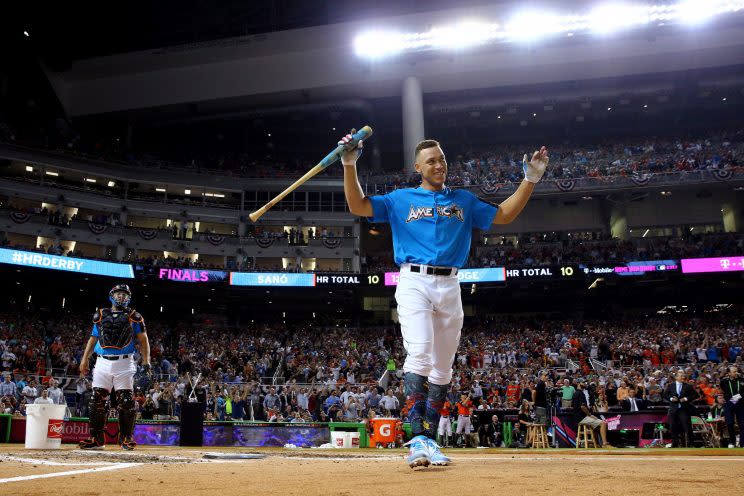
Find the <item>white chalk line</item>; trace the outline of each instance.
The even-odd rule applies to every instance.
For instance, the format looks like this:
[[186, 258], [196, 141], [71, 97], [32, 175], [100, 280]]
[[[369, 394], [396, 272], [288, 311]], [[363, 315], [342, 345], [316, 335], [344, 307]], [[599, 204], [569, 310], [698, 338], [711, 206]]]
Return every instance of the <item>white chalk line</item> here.
[[112, 465], [101, 467], [60, 472], [22, 476], [0, 479], [0, 484], [47, 478], [67, 476], [90, 473], [117, 470], [133, 467], [141, 465], [140, 463], [118, 463]]
[[595, 461], [641, 461], [645, 460], [658, 461], [694, 461], [698, 462], [711, 461], [731, 461], [744, 462], [744, 457], [734, 456], [723, 456], [719, 457], [709, 456], [692, 457], [664, 456], [655, 457], [649, 456], [631, 456], [627, 455], [607, 456], [584, 456], [578, 455], [565, 457], [555, 456], [533, 456], [529, 457], [521, 456], [508, 457], [502, 456], [480, 457], [451, 457], [453, 461], [463, 460], [464, 461], [478, 461], [482, 460], [491, 461], [548, 461], [552, 460]]
[[[711, 456], [697, 457], [661, 457], [620, 455], [618, 456], [533, 456], [529, 457], [525, 456], [495, 456], [483, 457], [451, 456], [452, 462], [481, 461], [506, 462], [522, 462], [558, 460], [563, 461], [606, 461], [610, 462], [627, 461], [637, 462], [646, 460], [655, 461], [725, 461], [744, 462], [744, 457], [731, 456], [715, 457]], [[286, 460], [319, 461], [397, 461], [404, 462], [404, 457], [400, 456], [352, 457], [319, 457], [285, 456], [278, 455]]]
[[56, 466], [101, 466], [110, 465], [114, 462], [59, 462], [50, 460], [22, 457], [18, 457], [10, 455], [0, 455], [0, 459], [7, 461], [11, 461], [41, 465]]

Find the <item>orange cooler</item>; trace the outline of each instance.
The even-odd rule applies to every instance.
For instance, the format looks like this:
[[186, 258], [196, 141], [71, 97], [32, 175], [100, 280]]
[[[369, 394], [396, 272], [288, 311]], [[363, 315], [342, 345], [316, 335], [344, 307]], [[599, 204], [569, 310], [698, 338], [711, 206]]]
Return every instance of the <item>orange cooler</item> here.
[[398, 440], [402, 438], [402, 423], [400, 419], [394, 418], [374, 418], [369, 421], [370, 429], [370, 438], [369, 447], [372, 448], [394, 446], [397, 444]]

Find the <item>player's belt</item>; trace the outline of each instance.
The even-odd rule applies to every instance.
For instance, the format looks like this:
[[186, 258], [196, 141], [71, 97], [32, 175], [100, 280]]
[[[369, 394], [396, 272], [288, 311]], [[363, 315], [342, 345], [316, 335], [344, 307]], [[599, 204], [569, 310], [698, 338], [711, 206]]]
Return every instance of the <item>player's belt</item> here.
[[116, 360], [129, 358], [132, 355], [126, 354], [124, 355], [99, 355], [103, 358], [112, 361], [116, 361]]
[[457, 268], [453, 267], [439, 267], [423, 265], [410, 264], [409, 268], [410, 272], [421, 273], [429, 275], [448, 276], [456, 275], [458, 270]]

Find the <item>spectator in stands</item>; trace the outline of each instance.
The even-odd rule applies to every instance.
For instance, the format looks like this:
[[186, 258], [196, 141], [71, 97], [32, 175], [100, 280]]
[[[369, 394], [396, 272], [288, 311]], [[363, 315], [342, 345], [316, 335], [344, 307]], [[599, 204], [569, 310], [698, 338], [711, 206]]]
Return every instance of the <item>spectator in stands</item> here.
[[662, 402], [662, 395], [663, 391], [661, 387], [658, 383], [655, 377], [648, 377], [648, 385], [646, 389], [646, 395], [645, 400], [650, 404], [658, 404]]
[[634, 388], [630, 388], [628, 392], [628, 396], [621, 403], [624, 411], [633, 412], [637, 412], [646, 408], [645, 401], [641, 398], [637, 397], [637, 390]]
[[572, 402], [573, 396], [575, 392], [575, 388], [571, 384], [571, 380], [567, 378], [563, 380], [562, 392], [561, 403], [562, 408], [567, 409], [572, 407]]
[[37, 389], [37, 380], [31, 380], [29, 384], [24, 387], [21, 393], [26, 404], [33, 404], [35, 399], [39, 396], [39, 392]]
[[12, 380], [11, 373], [5, 373], [3, 380], [0, 384], [0, 397], [6, 397], [16, 399], [17, 395], [17, 388], [16, 384]]
[[499, 448], [502, 443], [502, 428], [498, 415], [492, 415], [491, 422], [485, 423], [479, 426], [478, 430], [479, 442], [479, 446], [484, 447]]
[[48, 390], [47, 388], [43, 388], [40, 396], [35, 398], [34, 402], [32, 403], [37, 404], [54, 404], [54, 401], [49, 397]]
[[54, 404], [58, 404], [61, 405], [66, 403], [62, 389], [59, 388], [56, 380], [53, 379], [49, 381], [49, 385], [47, 389], [48, 395], [52, 400]]
[[716, 403], [710, 407], [708, 415], [708, 419], [723, 419], [725, 416], [725, 406], [726, 402], [725, 398], [723, 394], [718, 394], [716, 397]]

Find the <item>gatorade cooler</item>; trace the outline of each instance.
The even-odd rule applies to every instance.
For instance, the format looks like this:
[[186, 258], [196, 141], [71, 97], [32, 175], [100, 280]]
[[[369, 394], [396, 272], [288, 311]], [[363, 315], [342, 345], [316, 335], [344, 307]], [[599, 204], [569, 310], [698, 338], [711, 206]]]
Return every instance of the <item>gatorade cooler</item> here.
[[370, 441], [369, 446], [378, 448], [387, 447], [392, 447], [396, 446], [397, 437], [402, 424], [399, 418], [374, 418], [369, 421], [371, 428]]
[[63, 419], [66, 412], [66, 405], [46, 404], [30, 404], [26, 406], [27, 417], [26, 420], [25, 449], [60, 449], [61, 445], [63, 430]]

